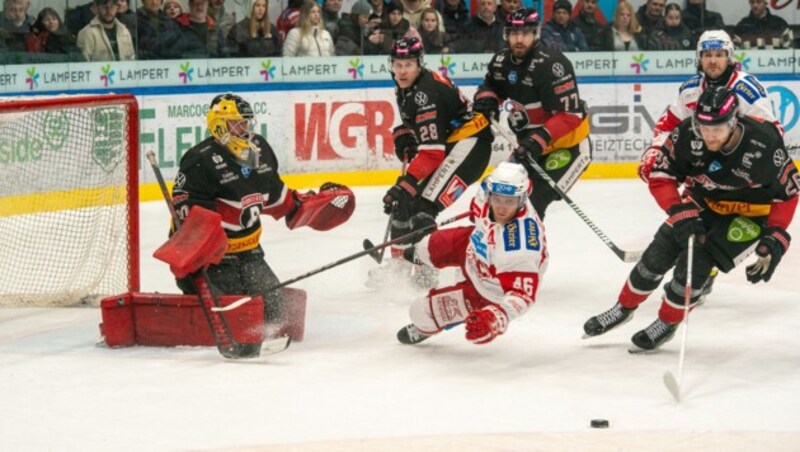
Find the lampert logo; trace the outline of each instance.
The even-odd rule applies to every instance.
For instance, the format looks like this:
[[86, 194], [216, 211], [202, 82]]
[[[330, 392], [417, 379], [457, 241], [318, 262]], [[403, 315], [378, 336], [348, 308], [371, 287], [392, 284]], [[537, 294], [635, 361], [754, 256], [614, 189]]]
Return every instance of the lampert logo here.
[[101, 66], [102, 75], [100, 75], [100, 79], [104, 84], [104, 88], [114, 84], [113, 78], [116, 73], [111, 67], [110, 63], [109, 65]]
[[747, 57], [746, 52], [740, 52], [738, 53], [734, 52], [733, 56], [735, 61], [736, 69], [739, 70], [749, 70], [749, 63], [751, 62], [751, 58]]
[[453, 61], [451, 56], [441, 56], [440, 61], [439, 71], [442, 76], [447, 77], [451, 77], [455, 75], [455, 69], [456, 65]]
[[184, 63], [179, 65], [180, 71], [178, 75], [182, 80], [183, 84], [188, 84], [186, 83], [192, 82], [193, 78], [194, 68], [193, 69], [188, 61]]
[[631, 55], [634, 62], [630, 64], [630, 67], [634, 69], [637, 75], [643, 72], [647, 72], [647, 66], [649, 63], [649, 59], [646, 59], [644, 52], [637, 55]]
[[363, 78], [363, 74], [364, 66], [359, 58], [355, 58], [357, 59], [347, 61], [349, 62], [350, 68], [348, 68], [348, 73], [350, 73], [353, 79]]
[[261, 65], [263, 69], [259, 73], [264, 77], [264, 81], [267, 82], [275, 78], [275, 73], [277, 66], [273, 66], [271, 60], [267, 60], [263, 62], [262, 61]]
[[784, 131], [788, 133], [791, 129], [795, 127], [800, 119], [800, 101], [795, 93], [787, 87], [778, 85], [767, 88], [767, 92], [773, 108], [773, 113], [783, 127]]
[[28, 83], [30, 90], [34, 90], [38, 87], [38, 83], [40, 76], [35, 67], [30, 67], [26, 72], [28, 76], [26, 79], [26, 83]]

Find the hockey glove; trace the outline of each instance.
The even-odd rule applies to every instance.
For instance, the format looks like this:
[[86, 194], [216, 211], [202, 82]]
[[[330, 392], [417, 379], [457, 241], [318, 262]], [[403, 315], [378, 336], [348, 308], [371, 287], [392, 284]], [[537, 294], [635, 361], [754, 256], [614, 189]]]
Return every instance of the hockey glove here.
[[688, 246], [688, 240], [690, 235], [694, 234], [697, 242], [699, 243], [704, 241], [706, 231], [702, 220], [699, 215], [700, 213], [699, 209], [692, 201], [687, 203], [677, 204], [671, 207], [667, 211], [669, 216], [666, 222], [673, 227], [673, 235], [677, 243], [684, 249]]
[[773, 227], [766, 229], [756, 248], [756, 253], [758, 257], [756, 262], [746, 267], [747, 280], [753, 283], [757, 283], [761, 281], [768, 282], [771, 278], [776, 268], [789, 246], [791, 237], [784, 229]]
[[400, 125], [393, 130], [394, 148], [395, 153], [399, 160], [407, 162], [411, 161], [416, 156], [418, 143], [414, 134], [413, 130], [407, 127]]
[[487, 307], [471, 312], [466, 319], [466, 339], [475, 344], [486, 344], [505, 332], [508, 324], [508, 319], [505, 313], [496, 306], [490, 305]]
[[411, 226], [412, 231], [426, 230], [427, 232], [431, 232], [435, 230], [436, 223], [435, 219], [431, 214], [424, 212], [420, 212], [413, 215], [410, 220]]
[[407, 209], [413, 199], [417, 194], [417, 180], [412, 176], [407, 174], [398, 178], [396, 184], [394, 185], [388, 190], [383, 199], [384, 207], [384, 211], [387, 215], [391, 213], [395, 204], [403, 209]]
[[475, 95], [475, 99], [473, 105], [473, 112], [483, 114], [487, 119], [496, 121], [499, 117], [499, 99], [492, 91], [482, 91], [484, 92], [479, 92]]
[[645, 183], [649, 183], [650, 175], [658, 159], [661, 155], [661, 150], [655, 146], [651, 146], [646, 149], [642, 155], [640, 163], [637, 170], [639, 176]]
[[529, 158], [537, 162], [542, 156], [551, 138], [549, 132], [543, 128], [538, 128], [531, 133], [520, 140], [518, 148], [514, 151], [518, 161], [527, 162]]

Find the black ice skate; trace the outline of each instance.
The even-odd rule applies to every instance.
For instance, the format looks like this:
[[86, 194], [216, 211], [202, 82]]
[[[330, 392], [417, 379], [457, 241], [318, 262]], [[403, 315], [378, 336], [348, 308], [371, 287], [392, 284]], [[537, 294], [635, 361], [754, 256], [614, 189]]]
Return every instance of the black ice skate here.
[[408, 345], [412, 345], [417, 344], [429, 338], [431, 336], [421, 333], [413, 324], [409, 324], [398, 331], [397, 336], [398, 341], [404, 344]]
[[670, 324], [665, 322], [659, 318], [643, 330], [636, 333], [632, 338], [632, 342], [638, 349], [631, 349], [632, 354], [638, 351], [650, 351], [656, 349], [671, 339], [674, 335], [679, 324]]
[[584, 339], [603, 334], [627, 322], [632, 319], [634, 309], [629, 309], [625, 308], [617, 302], [612, 308], [596, 316], [590, 318], [584, 325]]

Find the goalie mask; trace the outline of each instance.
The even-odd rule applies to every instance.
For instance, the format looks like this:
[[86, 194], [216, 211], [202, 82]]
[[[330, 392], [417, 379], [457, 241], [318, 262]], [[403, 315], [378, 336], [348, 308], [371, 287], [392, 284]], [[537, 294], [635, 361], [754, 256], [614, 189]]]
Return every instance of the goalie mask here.
[[230, 152], [240, 160], [248, 160], [252, 145], [251, 140], [255, 124], [253, 112], [250, 104], [239, 96], [229, 93], [215, 97], [212, 101], [207, 116], [207, 127], [211, 135], [219, 142], [227, 147]]
[[532, 186], [526, 170], [521, 164], [509, 162], [501, 162], [489, 176], [484, 179], [483, 186], [496, 221], [504, 223], [511, 219], [524, 205], [532, 190]]

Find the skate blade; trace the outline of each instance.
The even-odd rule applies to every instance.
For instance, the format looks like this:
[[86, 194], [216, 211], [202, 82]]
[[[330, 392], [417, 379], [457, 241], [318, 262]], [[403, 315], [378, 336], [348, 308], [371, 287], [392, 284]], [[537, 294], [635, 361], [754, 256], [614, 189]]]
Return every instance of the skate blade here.
[[659, 349], [658, 348], [654, 349], [644, 349], [634, 345], [628, 348], [628, 352], [631, 354], [638, 355], [646, 355], [653, 354], [659, 351]]

